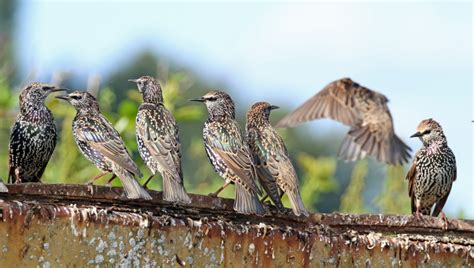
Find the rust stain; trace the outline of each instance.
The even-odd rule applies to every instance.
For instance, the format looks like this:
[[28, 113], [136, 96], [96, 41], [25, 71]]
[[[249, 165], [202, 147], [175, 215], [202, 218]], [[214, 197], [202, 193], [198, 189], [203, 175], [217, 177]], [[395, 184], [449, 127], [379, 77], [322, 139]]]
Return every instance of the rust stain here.
[[437, 218], [425, 217], [415, 222], [411, 216], [381, 215], [314, 214], [308, 219], [285, 215], [268, 215], [263, 217], [239, 215], [232, 211], [232, 200], [192, 195], [193, 202], [191, 206], [178, 206], [162, 201], [161, 193], [153, 192], [154, 201], [146, 202], [124, 200], [121, 196], [121, 189], [108, 187], [94, 187], [91, 194], [84, 185], [53, 185], [30, 184], [26, 185], [9, 185], [9, 194], [0, 194], [0, 230], [4, 235], [0, 236], [0, 263], [6, 267], [106, 266], [193, 267], [243, 267], [392, 267], [439, 266], [472, 267], [474, 260], [474, 221], [451, 220], [447, 230], [443, 230], [443, 222]]

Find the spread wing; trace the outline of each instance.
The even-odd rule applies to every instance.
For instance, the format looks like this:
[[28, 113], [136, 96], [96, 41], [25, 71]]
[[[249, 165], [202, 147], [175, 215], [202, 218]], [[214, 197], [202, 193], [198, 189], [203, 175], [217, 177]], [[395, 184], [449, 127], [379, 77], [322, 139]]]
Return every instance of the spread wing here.
[[103, 155], [111, 161], [132, 173], [141, 177], [141, 173], [136, 165], [131, 158], [119, 134], [106, 119], [100, 116], [100, 122], [97, 122], [97, 128], [86, 127], [78, 129], [76, 133], [78, 139], [89, 144], [95, 150]]
[[[172, 115], [166, 110], [162, 108], [162, 112], [160, 116], [155, 115], [156, 110], [148, 110], [150, 114], [140, 116], [136, 126], [138, 135], [140, 136], [145, 146], [153, 158], [163, 170], [168, 171], [174, 179], [180, 182], [182, 181], [182, 176], [180, 146], [178, 131], [178, 127]], [[157, 120], [162, 120], [162, 122], [157, 122]]]
[[323, 118], [330, 118], [341, 122], [347, 125], [352, 126], [359, 124], [362, 120], [362, 116], [358, 110], [357, 103], [355, 98], [354, 89], [361, 88], [358, 84], [347, 78], [332, 82], [319, 92], [300, 106], [294, 111], [287, 115], [277, 123], [276, 127], [292, 127], [306, 121]]
[[225, 127], [214, 128], [212, 125], [208, 129], [214, 129], [214, 131], [208, 131], [205, 137], [205, 143], [213, 153], [221, 159], [232, 172], [240, 178], [243, 185], [253, 190], [257, 193], [261, 193], [260, 192], [255, 182], [256, 174], [250, 158], [250, 153], [248, 147], [243, 141], [241, 132], [237, 122], [231, 122]]

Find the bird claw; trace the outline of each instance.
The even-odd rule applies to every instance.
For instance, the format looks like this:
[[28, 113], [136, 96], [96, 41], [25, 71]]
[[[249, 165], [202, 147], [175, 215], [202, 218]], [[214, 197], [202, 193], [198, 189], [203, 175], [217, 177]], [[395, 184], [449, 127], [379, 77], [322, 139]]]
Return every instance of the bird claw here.
[[443, 221], [443, 229], [446, 230], [447, 230], [449, 225], [449, 221], [444, 212], [439, 213], [441, 214], [441, 217]]
[[217, 198], [217, 194], [215, 193], [209, 193], [208, 196], [213, 198]]
[[89, 191], [91, 195], [94, 195], [94, 186], [92, 182], [87, 182], [89, 183], [86, 183], [88, 193]]

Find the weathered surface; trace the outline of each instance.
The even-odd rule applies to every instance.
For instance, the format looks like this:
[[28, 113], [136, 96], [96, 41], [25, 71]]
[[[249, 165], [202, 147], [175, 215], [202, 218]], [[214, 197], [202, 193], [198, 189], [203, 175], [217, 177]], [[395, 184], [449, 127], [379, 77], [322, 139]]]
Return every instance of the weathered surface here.
[[438, 218], [424, 217], [419, 222], [408, 216], [314, 214], [308, 219], [291, 216], [267, 216], [263, 217], [239, 215], [232, 211], [232, 200], [196, 195], [191, 195], [193, 202], [191, 206], [175, 206], [161, 200], [161, 193], [152, 192], [154, 200], [149, 202], [131, 201], [121, 198], [122, 192], [120, 188], [92, 187], [92, 195], [84, 185], [52, 185], [29, 184], [25, 185], [8, 185], [10, 193], [0, 194], [0, 206], [2, 219], [0, 226], [0, 267], [54, 267], [115, 266], [119, 265], [143, 267], [191, 267], [241, 267], [245, 266], [264, 267], [395, 267], [436, 266], [472, 267], [474, 260], [474, 221], [450, 220], [448, 230], [443, 230], [443, 222]]

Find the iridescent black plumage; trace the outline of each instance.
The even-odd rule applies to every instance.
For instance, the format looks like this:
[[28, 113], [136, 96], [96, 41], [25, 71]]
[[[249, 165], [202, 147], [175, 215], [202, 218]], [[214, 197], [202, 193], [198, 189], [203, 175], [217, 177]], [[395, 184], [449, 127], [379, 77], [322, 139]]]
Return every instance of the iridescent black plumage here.
[[40, 83], [33, 83], [22, 90], [20, 97], [20, 112], [12, 129], [10, 137], [9, 152], [9, 175], [8, 180], [10, 183], [33, 182], [40, 182], [41, 177], [54, 150], [56, 143], [57, 133], [52, 113], [44, 104], [45, 99], [50, 93], [64, 90]]
[[212, 165], [217, 173], [224, 179], [226, 183], [216, 194], [226, 186], [231, 183], [235, 183], [236, 187], [236, 198], [234, 204], [234, 210], [246, 214], [264, 214], [265, 210], [258, 197], [260, 190], [257, 185], [255, 170], [252, 164], [251, 158], [248, 146], [243, 138], [239, 125], [235, 120], [235, 111], [234, 104], [230, 96], [223, 92], [215, 91], [209, 93], [198, 99], [192, 100], [206, 103], [209, 116], [205, 124], [203, 131], [203, 135], [206, 153]]
[[163, 199], [170, 202], [192, 203], [185, 190], [183, 183], [183, 175], [181, 165], [181, 157], [179, 135], [178, 127], [173, 116], [164, 106], [161, 87], [159, 83], [153, 78], [149, 76], [143, 76], [138, 79], [128, 80], [136, 83], [143, 97], [143, 103], [140, 105], [136, 120], [136, 132], [138, 147], [140, 155], [153, 174], [150, 179], [158, 172], [162, 175], [163, 181]]
[[309, 214], [305, 208], [299, 192], [298, 179], [294, 168], [289, 157], [287, 150], [282, 139], [271, 125], [269, 121], [270, 110], [278, 108], [265, 102], [258, 102], [252, 106], [247, 114], [247, 122], [246, 126], [247, 136], [247, 140], [252, 154], [258, 177], [262, 186], [278, 208], [283, 208], [281, 201], [281, 196], [285, 193], [287, 194], [291, 203], [294, 214], [298, 216], [302, 214], [306, 216]]
[[139, 183], [135, 180], [134, 176], [141, 176], [141, 173], [131, 158], [118, 132], [114, 129], [112, 125], [100, 112], [98, 104], [95, 98], [90, 93], [77, 91], [66, 95], [56, 97], [66, 100], [76, 108], [77, 112], [72, 125], [74, 138], [80, 150], [86, 158], [95, 164], [98, 168], [104, 172], [110, 172], [119, 177], [122, 183], [126, 196], [131, 199], [143, 198], [144, 199], [152, 199], [146, 190], [141, 187]]
[[[447, 141], [441, 126], [435, 121], [431, 119], [425, 119], [417, 126], [417, 132], [411, 137], [419, 137], [423, 143], [423, 147], [416, 153], [413, 163], [406, 177], [409, 181], [409, 195], [411, 198], [411, 204], [412, 212], [418, 216], [419, 214], [437, 216], [441, 213], [450, 192], [453, 183], [456, 179], [456, 173], [457, 173], [455, 156], [448, 146]], [[434, 204], [436, 206], [431, 214], [431, 211]]]

